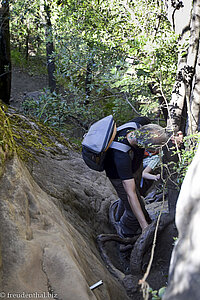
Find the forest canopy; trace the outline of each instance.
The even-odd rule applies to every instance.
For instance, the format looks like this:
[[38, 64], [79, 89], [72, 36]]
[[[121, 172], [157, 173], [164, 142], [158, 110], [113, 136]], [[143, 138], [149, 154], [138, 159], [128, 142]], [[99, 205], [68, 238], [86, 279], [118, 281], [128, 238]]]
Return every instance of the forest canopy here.
[[[46, 72], [46, 54], [48, 54], [47, 64], [55, 63], [54, 74], [56, 85], [61, 89], [52, 88], [58, 93], [62, 91], [61, 109], [65, 111], [64, 115], [70, 115], [80, 119], [81, 123], [90, 123], [110, 113], [114, 114], [116, 119], [122, 122], [139, 114], [146, 115], [152, 118], [163, 119], [164, 99], [170, 100], [172, 87], [175, 80], [178, 48], [176, 35], [171, 29], [162, 1], [82, 1], [41, 1], [35, 0], [27, 1], [18, 0], [10, 2], [10, 16], [11, 50], [13, 63], [23, 66], [33, 63], [35, 72]], [[52, 45], [51, 53], [47, 53], [47, 43]]]
[[197, 1], [187, 0], [145, 0], [88, 0], [84, 1], [78, 0], [65, 1], [59, 0], [1, 0], [0, 13], [1, 30], [0, 81], [0, 92], [1, 98], [5, 103], [9, 103], [12, 66], [18, 66], [32, 74], [43, 74], [48, 75], [49, 89], [43, 91], [39, 99], [25, 100], [22, 106], [24, 112], [65, 133], [71, 127], [80, 127], [82, 136], [92, 123], [105, 116], [112, 114], [119, 124], [138, 116], [144, 115], [150, 118], [152, 122], [157, 123], [175, 133], [180, 129], [187, 137], [185, 141], [186, 147], [185, 155], [187, 163], [190, 161], [199, 138], [198, 131], [200, 100], [199, 40], [200, 32], [200, 5]]

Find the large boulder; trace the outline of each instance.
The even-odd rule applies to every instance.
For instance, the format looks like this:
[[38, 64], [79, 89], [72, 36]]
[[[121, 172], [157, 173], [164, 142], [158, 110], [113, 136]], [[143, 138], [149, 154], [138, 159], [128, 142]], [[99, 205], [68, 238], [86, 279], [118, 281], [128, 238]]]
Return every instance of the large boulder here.
[[[110, 204], [116, 197], [105, 175], [89, 170], [82, 160], [80, 154], [67, 147], [52, 137], [55, 148], [48, 146], [26, 162], [22, 161], [17, 154], [13, 156], [8, 153], [4, 155], [1, 147], [1, 165], [0, 190], [0, 250], [0, 266], [1, 270], [0, 283], [0, 297], [9, 298], [27, 298], [31, 299], [40, 298], [47, 299], [51, 298], [64, 300], [93, 299], [128, 299], [126, 292], [117, 280], [109, 273], [100, 256], [96, 241], [97, 234], [110, 230], [108, 219], [108, 208]], [[39, 129], [38, 125], [30, 121], [31, 131], [28, 126], [23, 128], [27, 133], [27, 137]], [[88, 287], [101, 280], [104, 284], [92, 291]], [[22, 123], [17, 119], [21, 127], [17, 129], [22, 134]], [[40, 139], [38, 131], [34, 144]], [[21, 148], [25, 144], [25, 139], [19, 139], [22, 143]], [[3, 150], [8, 149], [5, 145]], [[33, 153], [35, 149], [29, 151]]]
[[199, 300], [200, 298], [199, 284], [200, 280], [200, 228], [200, 189], [199, 185], [200, 171], [200, 146], [199, 146], [196, 154], [187, 172], [186, 176], [182, 185], [176, 208], [176, 223], [178, 231], [178, 238], [172, 256], [169, 275], [169, 284], [166, 290], [163, 300], [186, 300], [190, 299], [195, 300]]

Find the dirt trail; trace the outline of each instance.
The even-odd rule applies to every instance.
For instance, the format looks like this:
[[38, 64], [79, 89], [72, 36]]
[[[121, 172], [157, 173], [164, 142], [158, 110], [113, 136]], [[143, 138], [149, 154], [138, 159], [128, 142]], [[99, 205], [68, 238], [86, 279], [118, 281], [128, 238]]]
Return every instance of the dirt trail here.
[[48, 87], [48, 81], [47, 76], [43, 75], [36, 75], [32, 76], [27, 73], [26, 71], [16, 67], [12, 69], [12, 73], [11, 92], [11, 97], [10, 102], [11, 106], [16, 107], [14, 108], [19, 108], [21, 102], [26, 93], [38, 91]]

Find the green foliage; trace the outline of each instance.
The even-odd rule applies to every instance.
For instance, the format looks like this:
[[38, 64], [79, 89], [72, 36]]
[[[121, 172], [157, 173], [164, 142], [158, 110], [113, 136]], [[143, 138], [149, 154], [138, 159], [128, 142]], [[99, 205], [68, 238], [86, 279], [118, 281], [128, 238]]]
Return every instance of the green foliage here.
[[60, 129], [65, 119], [67, 111], [67, 103], [61, 97], [61, 95], [57, 95], [56, 93], [50, 93], [48, 90], [45, 94], [45, 92], [37, 99], [30, 99], [24, 101], [22, 105], [23, 111], [30, 116], [34, 116], [35, 117], [40, 121], [42, 121], [45, 125], [45, 123], [55, 128]]
[[14, 151], [15, 153], [16, 147], [15, 142], [13, 136], [9, 118], [6, 113], [7, 108], [0, 100], [0, 175], [2, 172], [2, 166], [4, 163], [7, 157], [11, 156]]
[[69, 124], [69, 120], [76, 120], [76, 122], [82, 124], [83, 128], [87, 127], [88, 121], [89, 119], [93, 124], [99, 116], [103, 117], [101, 105], [93, 107], [93, 104], [91, 103], [86, 106], [82, 105], [78, 102], [73, 102], [59, 94], [55, 93], [50, 93], [48, 90], [43, 92], [39, 98], [27, 99], [22, 104], [22, 112], [29, 116], [34, 117], [39, 121], [52, 127], [62, 132], [67, 132], [70, 128]]
[[19, 67], [19, 68], [27, 71], [29, 75], [43, 75], [47, 73], [46, 67], [44, 62], [45, 60], [45, 58], [40, 56], [41, 57], [30, 57], [29, 60], [26, 60], [22, 52], [21, 52], [17, 49], [12, 49], [11, 52], [11, 57], [13, 65]]
[[173, 237], [173, 242], [174, 240], [173, 245], [174, 247], [176, 243], [177, 243], [178, 239], [178, 237]]
[[[117, 117], [124, 122], [124, 115], [133, 117], [129, 114], [130, 108], [125, 100], [125, 95], [134, 107], [143, 114], [150, 115], [150, 110], [155, 112], [158, 105], [158, 95], [151, 95], [148, 84], [155, 83], [166, 91], [167, 96], [169, 99], [176, 69], [176, 39], [171, 32], [169, 25], [166, 20], [160, 12], [161, 8], [149, 2], [139, 1], [124, 7], [125, 5], [116, 1], [112, 2], [106, 1], [101, 3], [101, 9], [94, 0], [93, 6], [89, 6], [88, 11], [95, 11], [95, 20], [98, 20], [99, 28], [97, 26], [90, 30], [85, 30], [90, 25], [82, 19], [75, 35], [74, 31], [64, 30], [60, 40], [65, 42], [60, 44], [62, 48], [59, 51], [59, 58], [57, 62], [58, 78], [66, 82], [67, 86], [74, 95], [84, 95], [85, 81], [88, 61], [92, 58], [93, 62], [91, 73], [93, 81], [90, 85], [91, 94], [89, 100], [96, 103], [99, 98], [103, 98], [104, 103], [103, 107], [107, 107], [107, 96], [109, 96], [109, 106]], [[80, 20], [80, 12], [73, 12], [71, 16], [68, 9], [69, 20], [72, 22]], [[157, 21], [157, 17], [158, 11], [161, 19], [161, 26], [157, 25], [156, 30], [151, 30]], [[151, 15], [151, 18], [144, 19], [144, 11], [148, 11]], [[126, 111], [121, 112], [122, 106], [126, 106]]]
[[163, 287], [161, 288], [157, 291], [158, 290], [154, 290], [151, 288], [149, 289], [149, 293], [150, 292], [152, 296], [152, 300], [161, 300], [165, 292], [166, 288], [167, 287]]
[[13, 49], [12, 51], [11, 49], [11, 55], [12, 61], [14, 64], [15, 65], [22, 68], [26, 65], [26, 61], [23, 55], [17, 50]]
[[[160, 93], [152, 94], [149, 86], [153, 85], [164, 92], [166, 99], [170, 99], [171, 90], [175, 77], [177, 53], [177, 37], [171, 32], [171, 28], [165, 16], [161, 1], [145, 1], [139, 0], [130, 2], [105, 0], [100, 2], [96, 0], [90, 1], [45, 1], [50, 7], [55, 50], [54, 57], [56, 61], [56, 78], [58, 84], [62, 86], [67, 100], [67, 111], [71, 110], [77, 113], [82, 122], [90, 124], [93, 120], [112, 113], [119, 122], [123, 122], [135, 116], [131, 106], [141, 114], [154, 117], [158, 110]], [[45, 49], [46, 40], [44, 18], [41, 1], [35, 0], [13, 1], [11, 7], [11, 38], [13, 50], [13, 60], [24, 66], [28, 50], [28, 60], [35, 58], [44, 65]], [[58, 118], [58, 112], [54, 118]]]
[[40, 1], [36, 0], [29, 0], [31, 1], [23, 0], [12, 0], [10, 6], [11, 23], [10, 21], [11, 29], [11, 41], [12, 45], [25, 55], [27, 55], [26, 50], [27, 52], [27, 43], [28, 43], [30, 54], [34, 56], [40, 53], [45, 50], [44, 45], [42, 42], [44, 35], [44, 30], [42, 21], [40, 13]]
[[[178, 176], [177, 181], [179, 185], [181, 185], [183, 181], [189, 166], [191, 163], [193, 159], [197, 149], [197, 147], [200, 141], [200, 133], [198, 133], [184, 137], [183, 148], [182, 150], [178, 150], [181, 154], [181, 161], [180, 161], [174, 166], [174, 170], [177, 172]], [[175, 151], [176, 154], [178, 152], [176, 151]]]

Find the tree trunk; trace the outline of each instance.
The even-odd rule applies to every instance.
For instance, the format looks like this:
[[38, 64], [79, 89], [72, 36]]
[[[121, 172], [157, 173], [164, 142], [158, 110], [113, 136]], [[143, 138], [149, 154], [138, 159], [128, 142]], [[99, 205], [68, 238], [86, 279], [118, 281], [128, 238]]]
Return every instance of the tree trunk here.
[[179, 162], [178, 161], [178, 156], [173, 153], [174, 151], [174, 143], [173, 145], [171, 141], [168, 143], [168, 147], [165, 146], [163, 149], [163, 160], [164, 166], [168, 166], [164, 169], [164, 176], [167, 181], [166, 183], [168, 196], [168, 206], [169, 214], [171, 214], [174, 218], [175, 216], [176, 206], [177, 198], [178, 200], [179, 190], [178, 186], [176, 183], [177, 178], [177, 174], [174, 170], [175, 163]]
[[26, 62], [28, 60], [29, 56], [29, 38], [30, 32], [28, 28], [27, 29], [27, 30], [25, 42], [26, 47], [25, 50], [25, 56]]
[[[178, 131], [181, 128], [187, 135], [195, 133], [198, 129], [199, 112], [200, 102], [200, 52], [199, 48], [200, 32], [200, 0], [165, 0], [168, 11], [168, 16], [176, 33], [180, 35], [179, 42], [181, 49], [179, 54], [177, 74], [171, 100], [168, 120], [167, 125], [170, 130]], [[188, 252], [183, 246], [178, 255], [174, 251], [171, 262], [171, 270], [169, 280], [169, 286], [163, 298], [167, 300], [192, 299], [199, 299], [198, 287], [191, 283], [196, 282], [200, 279], [196, 277], [195, 271], [200, 267], [195, 266], [193, 273], [191, 261], [188, 263], [187, 268], [183, 268], [184, 260], [184, 253], [190, 253], [189, 257], [193, 257], [193, 253]], [[193, 225], [186, 223], [192, 218], [185, 212], [195, 212], [194, 206], [192, 202], [195, 198], [194, 195], [196, 195], [194, 189], [198, 189], [197, 185], [192, 186], [192, 181], [188, 184], [187, 179], [199, 180], [195, 178], [198, 168], [194, 165], [192, 170], [194, 174], [191, 174], [191, 178], [185, 177], [181, 190], [178, 202], [179, 203], [180, 199], [185, 197], [185, 203], [189, 203], [189, 206], [183, 208], [180, 214], [180, 205], [176, 205], [176, 222], [181, 217], [183, 222], [186, 226], [183, 229], [184, 235], [187, 228], [193, 229]], [[168, 183], [169, 210], [174, 214], [175, 202], [178, 195], [175, 191], [175, 183], [176, 179], [172, 175]], [[192, 230], [183, 243], [180, 240], [179, 244], [186, 245], [191, 236], [196, 236]], [[167, 162], [173, 150], [165, 154], [165, 159], [167, 156]], [[182, 192], [184, 186], [189, 194]], [[182, 278], [185, 274], [185, 279], [181, 281], [177, 273]], [[195, 242], [193, 241], [188, 244], [192, 244], [194, 249]], [[179, 240], [181, 237], [181, 232], [179, 227]], [[189, 45], [187, 45], [187, 39], [189, 39]], [[184, 118], [187, 117], [187, 123]], [[188, 273], [188, 266], [190, 270]], [[181, 208], [183, 204], [181, 202]]]
[[49, 85], [50, 91], [53, 92], [56, 90], [56, 80], [54, 75], [55, 73], [55, 61], [53, 56], [54, 52], [53, 33], [51, 19], [51, 14], [50, 7], [46, 0], [41, 0], [41, 9], [43, 22], [45, 27], [46, 35], [46, 48], [47, 62], [47, 66]]
[[171, 100], [169, 104], [169, 111], [167, 125], [169, 130], [173, 129], [177, 132], [183, 122], [182, 118], [184, 106], [186, 99], [186, 86], [188, 81], [187, 74], [188, 70], [187, 63], [187, 56], [185, 46], [187, 40], [190, 36], [191, 8], [192, 10], [192, 0], [185, 0], [181, 1], [177, 0], [178, 1], [164, 0], [167, 8], [168, 17], [174, 30], [176, 34], [180, 35], [179, 42], [180, 51], [178, 56], [177, 73], [175, 83], [172, 91], [172, 95]]
[[[200, 97], [199, 93], [200, 89], [199, 83], [200, 77], [200, 66], [197, 64], [199, 52], [200, 24], [200, 2], [196, 0], [185, 0], [181, 1], [177, 0], [172, 1], [166, 0], [165, 2], [167, 6], [168, 13], [168, 17], [176, 34], [179, 34], [179, 44], [180, 50], [178, 58], [177, 73], [175, 83], [173, 88], [171, 100], [169, 104], [169, 111], [167, 125], [168, 130], [176, 132], [181, 129], [185, 134], [192, 134], [197, 130], [198, 126], [199, 113]], [[174, 174], [173, 176], [173, 180], [169, 180], [168, 185], [168, 195], [170, 203], [173, 207], [175, 202], [174, 196], [179, 194], [175, 192], [176, 188], [176, 179]], [[164, 152], [167, 159], [173, 155], [173, 150], [170, 149], [169, 153]]]
[[199, 48], [198, 59], [195, 71], [195, 78], [194, 82], [193, 93], [191, 99], [191, 117], [192, 115], [191, 122], [192, 132], [195, 132], [199, 130], [198, 126], [199, 122], [200, 106], [200, 50]]
[[48, 4], [46, 6], [45, 4], [46, 18], [46, 41], [47, 39], [46, 45], [47, 63], [48, 72], [49, 84], [50, 91], [53, 92], [56, 90], [56, 80], [54, 75], [55, 73], [55, 62], [53, 57], [54, 51], [53, 35], [52, 28], [51, 19], [50, 8]]
[[0, 6], [0, 98], [4, 103], [9, 104], [11, 88], [11, 67], [10, 48], [10, 44], [9, 23], [9, 1], [7, 0], [8, 1], [3, 1], [3, 2]]
[[167, 124], [168, 112], [166, 102], [162, 94], [162, 93], [158, 87], [153, 81], [151, 84], [150, 82], [148, 86], [150, 90], [153, 95], [157, 95], [159, 103], [159, 104], [160, 109], [159, 107], [158, 117], [161, 113], [161, 111], [162, 111], [164, 118], [164, 119]]
[[[190, 134], [194, 134], [193, 130], [192, 125], [194, 122], [198, 123], [198, 119], [195, 120], [194, 117], [195, 115], [192, 116], [191, 105], [192, 107], [192, 101], [196, 99], [193, 97], [194, 89], [194, 83], [193, 85], [191, 84], [195, 81], [195, 71], [199, 72], [199, 67], [196, 67], [198, 58], [199, 49], [200, 27], [200, 2], [196, 0], [193, 4], [193, 10], [191, 20], [191, 26], [190, 45], [188, 50], [187, 61], [187, 68], [188, 72], [187, 76], [189, 76], [188, 80], [188, 84], [186, 86], [186, 100], [188, 111], [188, 128], [187, 133]], [[198, 73], [197, 72], [196, 77], [199, 78], [200, 74]], [[193, 122], [192, 121], [193, 118]]]
[[89, 104], [89, 99], [91, 92], [91, 86], [90, 86], [92, 82], [92, 66], [94, 62], [92, 57], [88, 60], [87, 67], [86, 75], [85, 84], [85, 88], [86, 96], [85, 105]]
[[[184, 119], [184, 108], [187, 104], [187, 127], [184, 131], [188, 134], [192, 134], [197, 130], [198, 126], [197, 127], [199, 116], [199, 105], [200, 101], [199, 90], [200, 68], [197, 63], [199, 54], [200, 23], [200, 5], [199, 1], [186, 0], [180, 1], [179, 0], [173, 1], [166, 0], [165, 2], [168, 12], [168, 17], [176, 33], [180, 35], [179, 42], [180, 48], [181, 50], [179, 54], [176, 80], [173, 88], [171, 100], [169, 104], [169, 115], [167, 124], [168, 128], [178, 131], [183, 123], [186, 123]], [[186, 49], [187, 40], [189, 37], [189, 44]]]
[[[190, 61], [187, 63], [193, 63], [194, 67], [194, 76], [193, 81], [192, 92], [190, 98], [190, 105], [189, 124], [188, 133], [193, 133], [197, 131], [198, 131], [199, 112], [200, 108], [200, 55], [200, 23], [200, 5], [199, 1], [197, 2], [194, 8], [194, 12], [192, 18], [193, 22], [191, 42], [191, 50], [190, 52], [194, 55], [191, 55], [194, 61], [190, 62]], [[189, 54], [188, 57], [190, 58]]]

